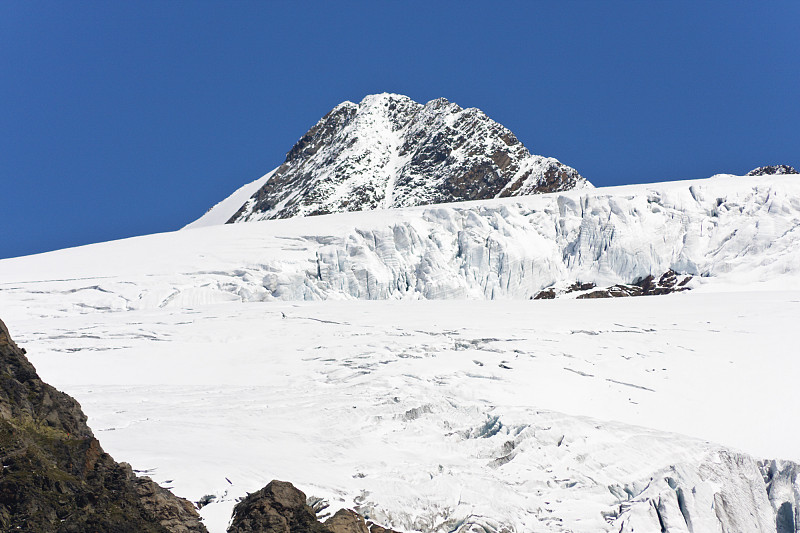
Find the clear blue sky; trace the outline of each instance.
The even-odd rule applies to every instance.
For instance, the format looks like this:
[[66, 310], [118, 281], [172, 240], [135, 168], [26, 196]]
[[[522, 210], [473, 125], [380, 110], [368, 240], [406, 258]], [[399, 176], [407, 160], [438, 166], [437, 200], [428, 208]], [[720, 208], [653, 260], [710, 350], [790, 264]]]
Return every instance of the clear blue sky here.
[[559, 158], [599, 186], [703, 177], [722, 172], [742, 173], [761, 164], [800, 164], [800, 2], [619, 2], [615, 1], [491, 2], [203, 2], [199, 1], [47, 2], [0, 1], [0, 184], [3, 202], [0, 258], [180, 228], [237, 188], [279, 165], [295, 141], [335, 104], [381, 91], [403, 93], [422, 103], [442, 95], [464, 107], [478, 107], [516, 133], [532, 152]]

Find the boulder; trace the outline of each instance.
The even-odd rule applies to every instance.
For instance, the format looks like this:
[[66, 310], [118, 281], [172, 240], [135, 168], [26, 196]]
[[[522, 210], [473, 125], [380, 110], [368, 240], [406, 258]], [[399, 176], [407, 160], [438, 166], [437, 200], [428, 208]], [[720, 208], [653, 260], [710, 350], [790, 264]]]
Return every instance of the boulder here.
[[361, 515], [350, 509], [341, 509], [323, 523], [318, 520], [313, 508], [309, 505], [305, 494], [288, 482], [273, 480], [265, 487], [249, 495], [236, 505], [228, 533], [399, 533], [366, 521]]
[[250, 494], [235, 506], [231, 525], [228, 529], [228, 533], [294, 533], [298, 532], [317, 533], [331, 533], [329, 529], [317, 520], [315, 513], [307, 503], [305, 494], [288, 482], [273, 480], [265, 487], [254, 493]]

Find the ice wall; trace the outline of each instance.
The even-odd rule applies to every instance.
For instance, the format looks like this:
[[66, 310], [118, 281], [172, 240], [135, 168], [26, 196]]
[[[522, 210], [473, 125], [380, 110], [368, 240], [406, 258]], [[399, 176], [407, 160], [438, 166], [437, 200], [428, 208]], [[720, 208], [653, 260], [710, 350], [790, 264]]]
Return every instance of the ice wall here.
[[344, 236], [306, 238], [314, 255], [311, 269], [295, 265], [269, 276], [266, 296], [284, 299], [312, 299], [339, 296], [367, 299], [411, 297], [431, 298], [529, 298], [546, 286], [577, 280], [601, 284], [628, 283], [647, 274], [659, 275], [667, 270], [725, 281], [742, 286], [779, 280], [797, 287], [800, 257], [800, 181], [778, 180], [743, 183], [734, 177], [721, 177], [690, 184], [666, 184], [659, 187], [551, 195], [517, 202], [490, 202], [435, 206], [393, 222], [393, 211], [385, 212], [386, 224], [361, 224]]
[[[431, 299], [529, 299], [546, 287], [578, 281], [607, 285], [630, 282], [647, 274], [659, 275], [669, 269], [695, 276], [692, 287], [713, 290], [783, 289], [800, 287], [800, 175], [752, 177], [719, 176], [703, 180], [575, 191], [528, 197], [332, 215], [238, 225], [217, 226], [111, 242], [0, 262], [1, 300], [36, 291], [64, 292], [63, 303], [90, 311], [172, 306], [193, 306], [223, 301], [426, 298]], [[49, 279], [47, 287], [31, 285]]]

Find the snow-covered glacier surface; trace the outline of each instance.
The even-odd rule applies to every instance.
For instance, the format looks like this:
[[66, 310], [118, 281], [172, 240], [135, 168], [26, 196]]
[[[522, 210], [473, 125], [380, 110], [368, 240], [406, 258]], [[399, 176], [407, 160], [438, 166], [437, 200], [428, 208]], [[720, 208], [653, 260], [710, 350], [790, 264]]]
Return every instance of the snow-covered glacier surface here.
[[22, 282], [52, 280], [49, 291], [64, 292], [64, 297], [47, 303], [52, 310], [135, 309], [232, 301], [425, 298], [430, 299], [528, 299], [547, 286], [576, 280], [601, 284], [625, 283], [670, 269], [695, 276], [692, 287], [712, 290], [753, 287], [800, 288], [800, 176], [759, 177], [720, 176], [704, 180], [588, 190], [516, 198], [250, 223], [243, 225], [214, 226], [105, 243], [0, 262], [3, 298], [25, 298], [31, 286]]
[[[721, 176], [706, 180], [579, 191], [532, 197], [210, 227], [117, 241], [0, 262], [0, 314], [46, 380], [80, 400], [101, 443], [113, 455], [193, 501], [210, 494], [217, 498], [201, 510], [212, 533], [224, 531], [236, 499], [278, 477], [337, 507], [351, 507], [396, 530], [430, 532], [622, 531], [627, 532], [794, 531], [798, 522], [797, 465], [782, 460], [799, 460], [800, 364], [793, 334], [800, 311], [800, 181], [797, 176], [748, 178]], [[600, 300], [529, 301], [540, 288], [576, 280], [612, 283], [670, 269], [694, 275], [689, 292], [665, 296]]]
[[[792, 332], [800, 309], [800, 291], [783, 292], [701, 293], [607, 300], [499, 301], [358, 301], [237, 303], [39, 317], [22, 308], [3, 304], [3, 314], [43, 378], [79, 399], [101, 444], [115, 457], [193, 501], [214, 494], [216, 501], [200, 510], [212, 532], [223, 533], [236, 499], [276, 478], [290, 480], [308, 494], [328, 500], [331, 510], [348, 506], [398, 530], [427, 532], [630, 531], [775, 531], [776, 512], [788, 501], [795, 513], [798, 487], [792, 463], [758, 463], [766, 459], [800, 459], [797, 386], [800, 370]], [[771, 467], [777, 474], [772, 504], [764, 477]]]

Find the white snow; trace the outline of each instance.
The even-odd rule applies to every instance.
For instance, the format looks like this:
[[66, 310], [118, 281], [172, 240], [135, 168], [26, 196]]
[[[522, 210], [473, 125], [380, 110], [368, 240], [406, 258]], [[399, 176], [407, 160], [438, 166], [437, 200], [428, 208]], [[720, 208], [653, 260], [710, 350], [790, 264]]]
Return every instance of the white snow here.
[[[800, 460], [797, 392], [800, 364], [793, 336], [800, 308], [800, 176], [718, 177], [704, 180], [577, 191], [540, 196], [190, 229], [0, 261], [0, 314], [45, 380], [79, 399], [99, 440], [109, 453], [193, 501], [212, 493], [219, 499], [201, 510], [211, 532], [223, 533], [236, 499], [276, 478], [292, 481], [308, 494], [328, 499], [332, 508], [354, 507], [383, 524], [407, 531], [575, 531], [661, 531], [660, 519], [681, 531], [684, 508], [693, 516], [694, 531], [719, 531], [719, 507], [741, 531], [767, 531], [772, 516], [756, 463], [748, 456]], [[571, 280], [618, 282], [669, 268], [698, 275], [690, 292], [666, 296], [604, 300], [528, 300], [540, 287]]]
[[264, 185], [277, 169], [274, 170], [259, 178], [241, 187], [229, 196], [209, 209], [202, 217], [186, 225], [183, 229], [189, 229], [223, 224], [227, 223], [250, 198], [254, 194]]
[[549, 518], [574, 531], [602, 531], [607, 525], [600, 512], [611, 512], [620, 500], [608, 487], [644, 484], [661, 469], [711, 461], [718, 447], [664, 430], [716, 441], [765, 457], [800, 458], [796, 423], [798, 364], [789, 335], [800, 311], [800, 291], [751, 293], [695, 294], [598, 301], [460, 301], [253, 303], [22, 319], [4, 304], [4, 312], [43, 378], [76, 397], [90, 416], [89, 422], [106, 450], [191, 500], [213, 493], [222, 500], [203, 509], [210, 531], [224, 532], [235, 498], [256, 490], [274, 478], [291, 480], [308, 494], [327, 498], [333, 506], [357, 506], [377, 519], [406, 530], [450, 531], [450, 523], [481, 518], [521, 530], [552, 530]]
[[[129, 239], [0, 261], [0, 277], [5, 295], [24, 294], [33, 287], [18, 282], [56, 280], [51, 290], [69, 291], [70, 297], [44, 302], [50, 310], [74, 311], [73, 300], [102, 309], [136, 309], [169, 305], [181, 291], [203, 289], [202, 298], [206, 302], [214, 293], [224, 300], [256, 301], [355, 298], [366, 299], [529, 298], [546, 286], [577, 280], [603, 285], [632, 282], [636, 277], [672, 270], [696, 276], [692, 283], [696, 290], [800, 289], [800, 180], [795, 176], [756, 177], [718, 176], [704, 180], [584, 190], [534, 196], [260, 222], [251, 224], [215, 226]], [[193, 296], [185, 294], [182, 301], [188, 306]]]

